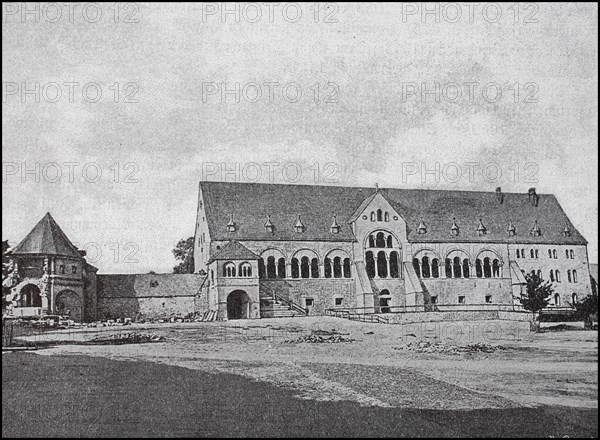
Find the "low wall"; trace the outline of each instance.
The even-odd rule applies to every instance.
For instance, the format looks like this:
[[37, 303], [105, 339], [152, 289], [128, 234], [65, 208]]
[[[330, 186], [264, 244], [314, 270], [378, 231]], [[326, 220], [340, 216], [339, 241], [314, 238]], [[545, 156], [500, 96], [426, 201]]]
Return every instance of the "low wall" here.
[[118, 298], [99, 298], [98, 303], [98, 319], [105, 319], [130, 318], [135, 319], [165, 319], [172, 316], [183, 317], [195, 312], [195, 297], [191, 296], [185, 297], [182, 296], [178, 297], [152, 297]]
[[436, 312], [410, 312], [383, 314], [378, 315], [388, 320], [389, 324], [400, 324], [426, 322], [466, 321], [497, 320], [503, 320], [524, 322], [528, 322], [532, 315], [528, 313], [507, 311], [491, 311], [458, 311]]

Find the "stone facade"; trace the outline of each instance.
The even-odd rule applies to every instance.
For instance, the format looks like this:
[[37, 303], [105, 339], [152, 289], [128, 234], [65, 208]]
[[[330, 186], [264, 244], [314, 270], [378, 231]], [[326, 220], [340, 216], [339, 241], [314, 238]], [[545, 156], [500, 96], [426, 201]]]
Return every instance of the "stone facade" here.
[[[308, 309], [310, 314], [324, 314], [328, 309], [347, 308], [369, 313], [452, 310], [477, 306], [506, 310], [506, 306], [518, 308], [518, 298], [525, 293], [525, 274], [535, 271], [553, 282], [557, 295], [552, 301], [553, 306], [567, 306], [591, 292], [586, 242], [574, 229], [552, 196], [538, 196], [532, 188], [527, 194], [478, 193], [458, 194], [440, 191], [435, 194], [441, 205], [422, 203], [411, 193], [413, 207], [405, 205], [401, 189], [394, 193], [377, 190], [357, 197], [346, 212], [353, 215], [339, 215], [339, 200], [330, 200], [325, 192], [330, 191], [349, 200], [352, 188], [331, 190], [325, 187], [314, 199], [314, 210], [307, 207], [302, 192], [312, 192], [313, 188], [294, 188], [294, 197], [281, 196], [279, 205], [264, 199], [289, 190], [282, 187], [275, 191], [267, 185], [223, 184], [202, 182], [200, 186], [197, 217], [195, 251], [197, 272], [208, 271], [212, 284], [210, 307], [219, 308], [219, 317], [226, 318], [227, 295], [234, 290], [247, 292], [253, 303], [276, 292], [278, 296]], [[239, 267], [243, 260], [211, 262], [211, 258], [234, 240], [259, 258], [252, 277], [232, 276], [222, 270], [226, 264]], [[477, 220], [465, 231], [466, 212], [479, 203], [479, 212], [494, 212], [495, 217]], [[444, 228], [417, 220], [417, 210], [430, 222], [443, 209], [449, 212]], [[331, 228], [323, 227], [323, 219], [315, 218], [317, 214], [333, 219]], [[223, 202], [235, 196], [238, 204]], [[312, 223], [300, 220], [312, 215]], [[336, 223], [345, 234], [334, 228]], [[297, 223], [291, 220], [297, 214]], [[430, 193], [420, 192], [430, 198]]]

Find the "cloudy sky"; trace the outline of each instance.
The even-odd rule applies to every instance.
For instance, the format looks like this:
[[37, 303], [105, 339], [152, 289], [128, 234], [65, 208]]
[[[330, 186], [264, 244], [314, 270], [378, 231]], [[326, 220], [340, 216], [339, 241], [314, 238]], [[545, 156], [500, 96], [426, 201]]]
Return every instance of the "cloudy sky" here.
[[88, 251], [91, 261], [104, 273], [169, 272], [175, 263], [170, 250], [179, 239], [193, 235], [198, 185], [200, 179], [236, 181], [406, 187], [492, 191], [499, 185], [505, 192], [525, 192], [533, 186], [541, 193], [554, 193], [578, 229], [589, 241], [590, 260], [597, 263], [598, 167], [597, 101], [598, 97], [597, 4], [400, 3], [396, 4], [292, 3], [94, 4], [3, 3], [2, 60], [3, 238], [16, 245], [48, 210], [70, 238]]

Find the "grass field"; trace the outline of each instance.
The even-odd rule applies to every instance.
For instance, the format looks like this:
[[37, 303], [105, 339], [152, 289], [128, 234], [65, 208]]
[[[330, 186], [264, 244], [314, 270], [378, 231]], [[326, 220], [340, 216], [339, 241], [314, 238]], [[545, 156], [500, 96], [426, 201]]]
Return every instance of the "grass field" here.
[[[597, 332], [572, 330], [531, 334], [518, 322], [469, 322], [405, 327], [358, 323], [332, 318], [310, 318], [228, 322], [219, 324], [180, 324], [148, 326], [136, 330], [164, 335], [166, 342], [129, 345], [77, 345], [71, 337], [63, 346], [57, 334], [54, 347], [30, 353], [3, 353], [3, 437], [28, 436], [153, 436], [236, 436], [320, 436], [349, 437], [458, 436], [597, 437]], [[421, 340], [460, 348], [480, 341], [499, 349], [489, 352], [420, 352], [405, 349]], [[329, 344], [287, 343], [301, 335], [332, 330], [355, 342]]]

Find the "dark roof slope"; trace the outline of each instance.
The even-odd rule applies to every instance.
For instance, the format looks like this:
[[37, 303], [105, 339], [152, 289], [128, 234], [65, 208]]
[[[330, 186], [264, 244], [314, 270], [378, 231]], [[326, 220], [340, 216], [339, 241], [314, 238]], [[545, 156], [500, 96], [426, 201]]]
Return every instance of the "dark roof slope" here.
[[49, 213], [47, 213], [36, 225], [31, 231], [12, 251], [13, 254], [37, 254], [67, 256], [78, 258], [82, 258], [82, 256], [76, 248], [67, 237]]
[[[355, 239], [350, 227], [346, 223], [367, 197], [374, 193], [374, 188], [327, 186], [216, 182], [200, 182], [210, 235], [213, 240], [266, 240], [351, 241]], [[539, 200], [537, 207], [530, 205], [528, 193], [504, 193], [503, 203], [499, 203], [496, 193], [492, 192], [404, 189], [379, 189], [382, 194], [404, 219], [408, 226], [408, 239], [412, 242], [508, 242], [550, 244], [587, 244], [585, 240], [572, 224], [553, 195], [538, 194]], [[334, 214], [342, 226], [338, 234], [331, 234], [330, 227]], [[417, 235], [415, 230], [422, 217], [427, 227], [427, 234]], [[510, 219], [515, 226], [517, 233], [516, 237], [508, 238], [506, 229]], [[300, 214], [306, 230], [299, 234], [293, 229]], [[541, 236], [535, 237], [529, 233], [536, 219], [541, 230]], [[275, 227], [274, 233], [267, 232], [264, 227], [268, 214]], [[480, 218], [488, 231], [485, 235], [479, 236], [476, 231]], [[458, 237], [451, 235], [450, 230], [454, 217], [460, 230]], [[231, 214], [236, 225], [236, 232], [228, 232], [226, 227]], [[569, 226], [572, 235], [566, 237], [562, 235], [566, 222]]]
[[208, 263], [209, 264], [216, 260], [256, 260], [260, 259], [260, 257], [238, 242], [233, 240], [228, 243], [212, 257]]
[[207, 276], [196, 274], [124, 274], [120, 275], [116, 274], [97, 275], [97, 289], [99, 298], [131, 298], [154, 297], [164, 297], [195, 296], [199, 291]]

